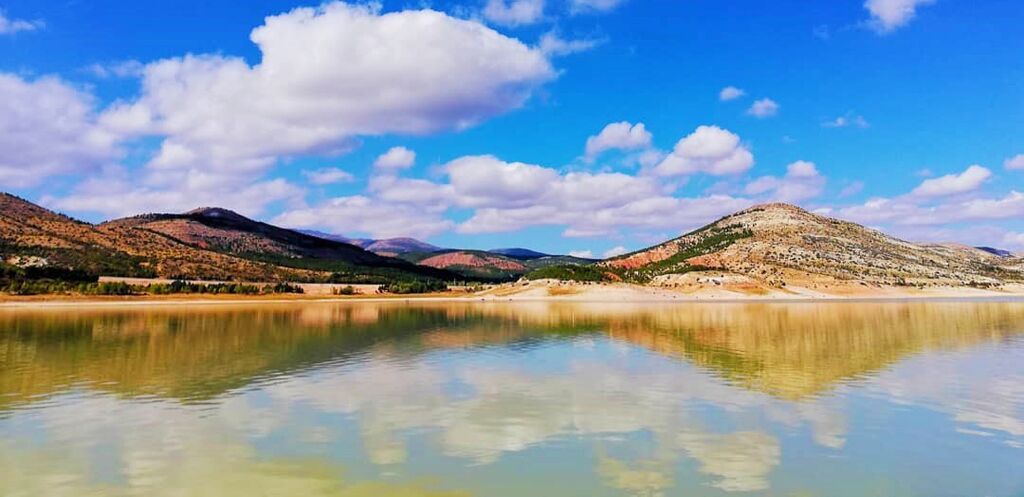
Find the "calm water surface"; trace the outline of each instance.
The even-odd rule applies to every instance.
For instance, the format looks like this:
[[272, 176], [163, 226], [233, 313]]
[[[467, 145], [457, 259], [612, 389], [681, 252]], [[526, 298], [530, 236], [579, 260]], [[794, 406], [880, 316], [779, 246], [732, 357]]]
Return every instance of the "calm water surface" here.
[[395, 304], [294, 304], [277, 306], [0, 311], [0, 496], [493, 496], [497, 497], [562, 496], [1024, 496], [1024, 303], [902, 303], [631, 305], [599, 304]]

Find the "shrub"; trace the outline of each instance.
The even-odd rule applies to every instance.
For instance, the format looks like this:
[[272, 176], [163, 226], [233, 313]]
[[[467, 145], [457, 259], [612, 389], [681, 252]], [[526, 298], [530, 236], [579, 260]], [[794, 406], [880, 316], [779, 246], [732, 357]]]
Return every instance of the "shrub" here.
[[447, 285], [443, 282], [436, 280], [416, 280], [410, 281], [393, 282], [382, 285], [378, 290], [379, 293], [408, 294], [427, 293], [447, 290]]
[[270, 286], [264, 288], [264, 293], [287, 293], [300, 294], [304, 293], [303, 288], [299, 286], [286, 283], [277, 283], [276, 285]]
[[602, 270], [592, 265], [554, 265], [537, 269], [524, 276], [529, 280], [550, 279], [555, 279], [565, 281], [598, 282], [607, 280], [608, 278]]
[[101, 282], [94, 285], [94, 286], [85, 293], [96, 295], [131, 295], [135, 293], [135, 289], [133, 286], [123, 282]]
[[354, 295], [357, 293], [355, 288], [352, 285], [348, 285], [340, 288], [334, 288], [332, 293], [336, 295]]

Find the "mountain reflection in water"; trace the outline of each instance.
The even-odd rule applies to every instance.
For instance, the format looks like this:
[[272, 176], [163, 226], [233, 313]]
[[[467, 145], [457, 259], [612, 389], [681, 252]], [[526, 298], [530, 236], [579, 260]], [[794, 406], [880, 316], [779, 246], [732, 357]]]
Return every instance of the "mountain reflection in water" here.
[[658, 305], [522, 303], [518, 304], [409, 304], [395, 302], [0, 312], [0, 495], [310, 495], [483, 496], [720, 495], [744, 492], [767, 495], [1020, 495], [1024, 484], [1024, 303], [1004, 302], [837, 303]]

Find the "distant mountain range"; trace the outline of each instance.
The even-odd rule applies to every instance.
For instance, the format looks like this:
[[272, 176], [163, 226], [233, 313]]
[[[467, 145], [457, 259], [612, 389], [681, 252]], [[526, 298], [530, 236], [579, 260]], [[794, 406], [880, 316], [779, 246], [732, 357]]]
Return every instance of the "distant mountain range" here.
[[524, 248], [501, 248], [489, 250], [489, 252], [501, 255], [503, 255], [519, 259], [537, 259], [547, 257], [551, 257], [551, 255]]
[[291, 230], [256, 221], [224, 208], [202, 208], [180, 214], [147, 214], [109, 221], [96, 225], [78, 221], [8, 194], [0, 194], [0, 259], [9, 264], [52, 266], [100, 275], [260, 281], [382, 282], [417, 279], [509, 281], [534, 272], [544, 275], [573, 273], [654, 285], [672, 285], [709, 270], [763, 285], [783, 286], [793, 282], [855, 282], [874, 285], [918, 285], [991, 286], [1024, 281], [1024, 259], [1002, 250], [946, 244], [913, 244], [852, 223], [821, 216], [788, 204], [767, 204], [740, 211], [690, 233], [649, 248], [602, 261], [547, 254], [523, 248], [503, 248], [489, 251], [443, 248], [410, 238], [354, 239], [321, 232]]
[[977, 246], [973, 248], [975, 248], [989, 253], [1001, 257], [1013, 257], [1014, 255], [1013, 253], [1007, 250], [984, 246]]
[[525, 248], [503, 248], [484, 251], [480, 250], [443, 248], [411, 238], [369, 239], [349, 238], [341, 235], [312, 230], [299, 230], [303, 233], [321, 238], [353, 244], [380, 255], [398, 257], [419, 265], [451, 271], [463, 277], [491, 281], [503, 281], [517, 278], [533, 270], [551, 265], [570, 264], [590, 264], [597, 260], [561, 255], [552, 255]]
[[338, 241], [358, 246], [364, 249], [378, 254], [391, 255], [413, 252], [433, 252], [441, 250], [443, 248], [412, 238], [405, 237], [382, 239], [350, 238], [340, 235], [313, 230], [296, 230], [302, 233], [330, 240]]
[[533, 269], [547, 264], [588, 263], [594, 261], [567, 257], [549, 256], [525, 249], [511, 249], [512, 255], [441, 248], [412, 238], [373, 239], [353, 239], [321, 232], [290, 230], [253, 220], [227, 209], [213, 207], [201, 208], [180, 214], [146, 214], [109, 221], [96, 225], [75, 220], [8, 194], [0, 194], [0, 259], [7, 262], [39, 264], [79, 270], [98, 275], [227, 280], [374, 282], [420, 279], [505, 281], [519, 277]]
[[[314, 230], [296, 230], [309, 235], [351, 244], [379, 254], [390, 255], [413, 253], [430, 253], [456, 250], [437, 246], [412, 238], [405, 237], [381, 239], [357, 238], [351, 238], [341, 235]], [[486, 250], [490, 253], [522, 260], [535, 259], [547, 257], [552, 257], [552, 255], [525, 248], [502, 248]]]

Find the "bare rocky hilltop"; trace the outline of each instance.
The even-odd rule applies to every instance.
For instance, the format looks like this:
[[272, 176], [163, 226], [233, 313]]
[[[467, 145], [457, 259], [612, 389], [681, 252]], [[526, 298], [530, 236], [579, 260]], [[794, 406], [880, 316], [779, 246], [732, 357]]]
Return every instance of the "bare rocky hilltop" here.
[[599, 265], [611, 278], [662, 286], [677, 286], [703, 282], [721, 283], [726, 282], [775, 287], [797, 284], [805, 286], [848, 285], [909, 286], [941, 286], [991, 288], [1024, 282], [1024, 262], [1020, 257], [1002, 256], [978, 248], [949, 244], [917, 244], [901, 240], [860, 225], [812, 213], [788, 204], [775, 203], [756, 206], [722, 218], [700, 229], [652, 247], [603, 261]]

